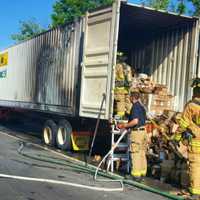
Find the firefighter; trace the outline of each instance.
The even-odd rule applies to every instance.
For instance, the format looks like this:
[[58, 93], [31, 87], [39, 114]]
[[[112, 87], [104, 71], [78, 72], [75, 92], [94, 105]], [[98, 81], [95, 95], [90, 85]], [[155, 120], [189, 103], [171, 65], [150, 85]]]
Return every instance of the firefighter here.
[[130, 138], [131, 161], [131, 174], [134, 178], [136, 180], [141, 180], [142, 176], [146, 176], [147, 170], [146, 148], [147, 139], [146, 134], [145, 127], [144, 127], [146, 119], [146, 112], [144, 107], [140, 102], [140, 94], [138, 91], [134, 91], [133, 93], [132, 91], [130, 98], [133, 105], [129, 116], [129, 122], [125, 124], [119, 124], [118, 126], [120, 129], [124, 128], [128, 129], [130, 128], [131, 129]]
[[196, 78], [193, 82], [192, 86], [193, 88], [193, 96], [191, 101], [190, 101], [186, 104], [180, 120], [179, 122], [180, 128], [184, 131], [185, 135], [189, 141], [188, 155], [189, 163], [189, 168], [190, 186], [189, 190], [191, 194], [196, 195], [200, 195], [200, 173], [199, 169], [200, 165], [200, 78]]

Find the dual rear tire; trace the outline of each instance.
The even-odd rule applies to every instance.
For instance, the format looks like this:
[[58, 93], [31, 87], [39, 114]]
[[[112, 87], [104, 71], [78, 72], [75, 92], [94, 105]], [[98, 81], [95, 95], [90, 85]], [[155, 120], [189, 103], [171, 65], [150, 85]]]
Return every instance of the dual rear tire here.
[[56, 123], [52, 120], [47, 120], [44, 125], [43, 130], [43, 141], [46, 145], [51, 146], [55, 146], [56, 144], [56, 136], [58, 128]]
[[72, 148], [71, 140], [72, 128], [70, 123], [66, 120], [62, 120], [60, 121], [59, 121], [57, 134], [56, 139], [56, 141], [57, 147], [63, 150], [71, 150]]
[[71, 140], [72, 128], [69, 122], [68, 121], [63, 119], [59, 121], [58, 125], [52, 120], [47, 120], [44, 125], [43, 130], [43, 141], [46, 145], [54, 147], [56, 146], [61, 149], [64, 150], [71, 150], [72, 148]]

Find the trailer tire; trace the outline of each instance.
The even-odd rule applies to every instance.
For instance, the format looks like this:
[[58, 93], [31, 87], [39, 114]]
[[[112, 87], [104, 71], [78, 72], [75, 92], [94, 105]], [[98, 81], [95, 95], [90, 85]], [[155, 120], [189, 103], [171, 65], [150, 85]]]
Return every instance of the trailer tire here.
[[57, 147], [63, 150], [72, 150], [72, 144], [71, 140], [72, 128], [71, 124], [66, 120], [60, 120], [58, 126], [57, 134], [56, 139]]
[[53, 120], [47, 120], [44, 125], [43, 130], [43, 136], [42, 134], [43, 138], [42, 136], [43, 141], [46, 145], [54, 147], [56, 144], [56, 136], [58, 128], [56, 124]]

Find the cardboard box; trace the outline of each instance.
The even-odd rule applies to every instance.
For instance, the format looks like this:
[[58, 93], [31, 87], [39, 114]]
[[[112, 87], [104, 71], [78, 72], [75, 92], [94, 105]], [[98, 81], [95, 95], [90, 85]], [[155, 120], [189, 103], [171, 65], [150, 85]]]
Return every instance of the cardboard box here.
[[174, 97], [171, 95], [166, 95], [148, 94], [142, 94], [141, 96], [141, 100], [143, 104], [144, 104], [148, 111], [149, 112], [153, 113], [151, 114], [159, 115], [164, 114], [162, 113], [166, 110], [173, 110], [174, 102]]

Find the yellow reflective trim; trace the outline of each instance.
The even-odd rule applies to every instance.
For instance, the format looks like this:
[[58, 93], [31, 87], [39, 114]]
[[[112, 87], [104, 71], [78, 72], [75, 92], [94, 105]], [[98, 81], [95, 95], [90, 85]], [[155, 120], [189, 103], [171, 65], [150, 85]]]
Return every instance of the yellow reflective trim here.
[[135, 171], [131, 171], [131, 175], [137, 177], [139, 177], [143, 175], [145, 171], [141, 170], [142, 171], [137, 171], [133, 170]]
[[193, 146], [192, 149], [194, 151], [197, 153], [200, 153], [200, 147]]
[[180, 120], [180, 124], [183, 128], [187, 128], [189, 125], [188, 121], [187, 123], [182, 117]]
[[200, 141], [192, 141], [190, 142], [191, 150], [197, 152], [195, 153], [200, 153]]
[[115, 87], [114, 91], [115, 93], [128, 94], [128, 89], [124, 87]]
[[141, 173], [135, 173], [137, 172], [132, 173], [131, 171], [131, 175], [135, 177], [139, 177], [142, 176]]
[[200, 189], [191, 188], [191, 186], [189, 189], [190, 193], [200, 195]]
[[122, 116], [126, 115], [125, 114], [125, 112], [117, 112], [117, 115]]
[[191, 147], [192, 146], [200, 147], [200, 141], [191, 141], [190, 145], [191, 143]]
[[196, 116], [196, 124], [199, 125], [200, 125], [200, 117], [198, 116]]
[[181, 140], [182, 136], [181, 134], [175, 134], [173, 138], [174, 140], [179, 141]]

